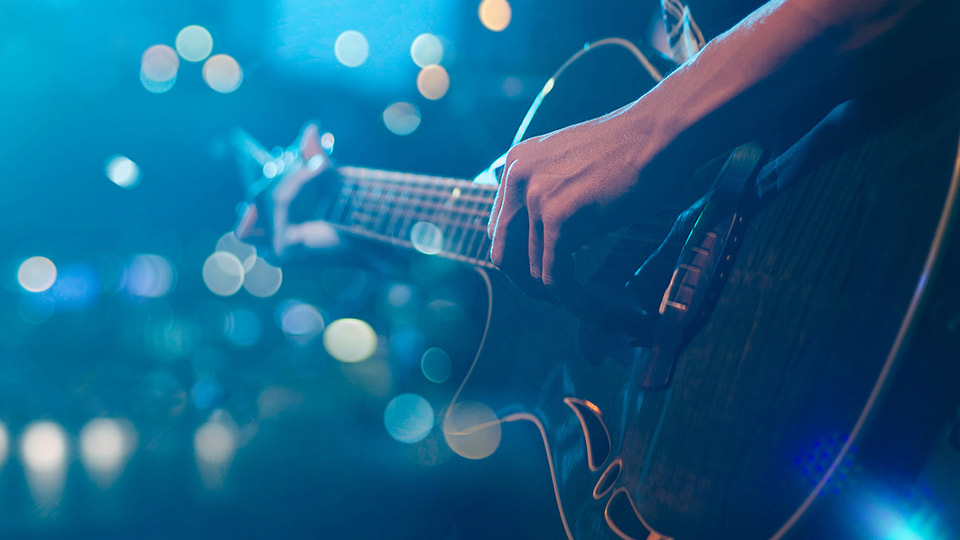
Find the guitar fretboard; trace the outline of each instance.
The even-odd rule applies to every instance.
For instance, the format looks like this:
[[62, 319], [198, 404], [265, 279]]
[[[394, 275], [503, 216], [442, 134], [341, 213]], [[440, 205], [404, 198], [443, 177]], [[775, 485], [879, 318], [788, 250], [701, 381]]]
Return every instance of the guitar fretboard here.
[[353, 167], [340, 167], [338, 171], [342, 180], [339, 196], [319, 211], [318, 217], [350, 233], [399, 246], [466, 262], [475, 266], [492, 267], [488, 255], [490, 243], [485, 230], [498, 186], [460, 179], [437, 177]]

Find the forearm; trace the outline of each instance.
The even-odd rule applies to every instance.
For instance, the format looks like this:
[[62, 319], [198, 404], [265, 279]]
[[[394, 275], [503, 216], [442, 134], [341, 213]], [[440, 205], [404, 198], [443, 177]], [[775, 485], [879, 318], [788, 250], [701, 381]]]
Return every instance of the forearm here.
[[[697, 163], [746, 140], [765, 136], [781, 127], [785, 118], [802, 107], [807, 116], [824, 115], [831, 107], [855, 94], [861, 87], [874, 87], [905, 76], [923, 58], [930, 59], [929, 48], [944, 37], [928, 15], [949, 7], [952, 0], [776, 0], [766, 5], [729, 31], [713, 40], [696, 56], [635, 103], [619, 113], [643, 123], [643, 143], [638, 149], [637, 169], [661, 163], [664, 167]], [[895, 47], [917, 48], [917, 62], [885, 61]], [[925, 24], [926, 32], [918, 31], [918, 24]], [[901, 56], [911, 57], [911, 50]]]

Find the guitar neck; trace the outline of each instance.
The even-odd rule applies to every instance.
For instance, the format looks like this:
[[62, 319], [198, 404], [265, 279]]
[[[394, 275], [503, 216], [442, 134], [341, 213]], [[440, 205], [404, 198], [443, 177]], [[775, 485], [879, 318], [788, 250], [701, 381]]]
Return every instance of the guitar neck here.
[[341, 166], [338, 170], [341, 180], [339, 195], [319, 210], [317, 217], [332, 224], [341, 231], [408, 249], [461, 261], [480, 267], [493, 267], [488, 256], [490, 245], [486, 232], [486, 226], [497, 189], [497, 185], [483, 184], [468, 180]]

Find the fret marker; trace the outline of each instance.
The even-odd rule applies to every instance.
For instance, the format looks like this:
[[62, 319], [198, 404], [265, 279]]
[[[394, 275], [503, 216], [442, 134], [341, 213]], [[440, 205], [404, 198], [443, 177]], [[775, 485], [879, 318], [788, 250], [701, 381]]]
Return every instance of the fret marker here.
[[431, 223], [421, 221], [412, 226], [410, 233], [410, 240], [415, 249], [425, 254], [432, 255], [439, 253], [442, 249], [443, 243], [443, 234], [439, 227]]

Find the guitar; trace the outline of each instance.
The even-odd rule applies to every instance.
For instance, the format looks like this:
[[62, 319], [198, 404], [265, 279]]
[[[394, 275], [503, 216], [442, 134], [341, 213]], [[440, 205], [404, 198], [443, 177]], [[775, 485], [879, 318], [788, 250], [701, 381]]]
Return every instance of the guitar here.
[[[504, 423], [524, 423], [543, 443], [563, 530], [570, 539], [875, 537], [886, 533], [851, 507], [861, 498], [889, 492], [895, 501], [906, 492], [958, 397], [960, 341], [954, 322], [960, 315], [960, 292], [951, 279], [960, 274], [960, 244], [956, 236], [959, 181], [952, 169], [960, 123], [960, 101], [952, 83], [877, 93], [844, 110], [847, 122], [824, 122], [771, 166], [793, 182], [781, 192], [755, 199], [750, 188], [766, 159], [756, 146], [745, 145], [707, 165], [655, 215], [640, 216], [633, 226], [585, 246], [577, 255], [578, 277], [600, 298], [619, 297], [606, 320], [582, 320], [556, 306], [524, 297], [489, 261], [486, 225], [497, 184], [342, 166], [315, 215], [342, 234], [428, 256], [451, 259], [473, 268], [485, 298], [483, 340], [441, 422], [447, 444], [463, 457], [482, 459], [497, 449]], [[559, 88], [545, 101], [543, 114], [577, 108], [584, 119], [625, 103], [623, 94], [608, 102], [581, 88], [566, 96]], [[588, 68], [593, 75], [626, 72], [621, 58], [615, 70], [606, 62]], [[564, 115], [556, 126], [538, 117], [534, 133], [577, 120]], [[683, 213], [690, 200], [707, 195]]]

